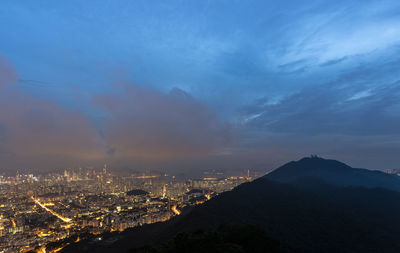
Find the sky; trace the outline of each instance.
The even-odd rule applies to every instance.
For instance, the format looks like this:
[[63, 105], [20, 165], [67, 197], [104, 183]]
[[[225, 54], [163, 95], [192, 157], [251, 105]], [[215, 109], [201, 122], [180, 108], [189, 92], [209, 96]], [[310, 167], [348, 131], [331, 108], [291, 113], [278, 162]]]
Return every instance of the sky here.
[[400, 21], [400, 2], [396, 0], [380, 1], [363, 0], [251, 1], [220, 0], [188, 1], [134, 1], [114, 0], [84, 1], [2, 0], [0, 6], [0, 170], [37, 169], [45, 171], [71, 167], [109, 165], [119, 169], [162, 169], [188, 172], [211, 168], [268, 170], [285, 162], [313, 154], [346, 162], [353, 166], [374, 169], [400, 168]]

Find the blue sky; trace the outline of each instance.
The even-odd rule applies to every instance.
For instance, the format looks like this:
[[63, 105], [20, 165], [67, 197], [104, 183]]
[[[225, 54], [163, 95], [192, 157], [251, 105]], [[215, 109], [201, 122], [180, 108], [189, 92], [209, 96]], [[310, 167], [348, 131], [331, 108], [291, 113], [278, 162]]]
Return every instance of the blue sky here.
[[[118, 166], [189, 168], [208, 167], [243, 168], [274, 166], [284, 161], [315, 153], [327, 157], [340, 159], [353, 165], [379, 169], [400, 167], [396, 155], [400, 149], [400, 2], [394, 1], [113, 1], [15, 1], [0, 2], [0, 53], [2, 61], [0, 73], [11, 78], [0, 78], [0, 95], [6, 108], [0, 109], [0, 153], [3, 157], [4, 167], [61, 167], [110, 161]], [[40, 127], [46, 127], [55, 137], [31, 139], [32, 145], [22, 149], [20, 137], [29, 132], [35, 137]], [[36, 126], [26, 119], [33, 111], [45, 124]], [[69, 115], [70, 119], [64, 124], [61, 115]], [[71, 145], [60, 149], [65, 141]]]

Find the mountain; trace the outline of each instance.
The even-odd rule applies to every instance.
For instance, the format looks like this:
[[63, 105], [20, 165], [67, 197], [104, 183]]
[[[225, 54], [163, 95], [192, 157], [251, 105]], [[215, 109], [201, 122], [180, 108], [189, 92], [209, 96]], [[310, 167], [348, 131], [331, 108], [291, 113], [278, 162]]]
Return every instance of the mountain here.
[[286, 164], [267, 175], [251, 182], [240, 185], [233, 190], [219, 195], [207, 202], [190, 210], [166, 223], [154, 224], [130, 230], [118, 235], [119, 240], [113, 244], [107, 245], [80, 244], [71, 246], [67, 252], [125, 252], [130, 249], [148, 244], [156, 245], [168, 241], [175, 235], [179, 233], [192, 233], [199, 230], [211, 231], [222, 224], [253, 224], [265, 231], [268, 236], [279, 242], [284, 252], [400, 252], [400, 192], [392, 189], [397, 189], [396, 178], [388, 177], [382, 173], [359, 169], [355, 169], [336, 161], [313, 157]]
[[337, 186], [358, 186], [370, 188], [383, 188], [398, 191], [400, 191], [400, 177], [396, 175], [392, 175], [379, 171], [372, 171], [370, 170], [353, 168], [345, 164], [335, 160], [329, 160], [314, 156], [310, 158], [304, 158], [298, 161], [293, 161], [286, 164], [275, 170], [264, 177], [268, 179], [284, 183], [293, 183], [300, 182], [308, 178], [318, 179]]

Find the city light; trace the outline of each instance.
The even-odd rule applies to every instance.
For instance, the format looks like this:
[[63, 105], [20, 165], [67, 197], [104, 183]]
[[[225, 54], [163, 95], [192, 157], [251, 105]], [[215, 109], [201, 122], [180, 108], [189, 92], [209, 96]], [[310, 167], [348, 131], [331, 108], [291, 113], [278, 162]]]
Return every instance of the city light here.
[[[182, 213], [182, 208], [201, 204], [222, 192], [227, 191], [248, 180], [240, 177], [225, 176], [221, 174], [215, 174], [216, 180], [207, 180], [214, 177], [213, 173], [204, 174], [204, 177], [178, 180], [176, 176], [165, 173], [135, 173], [128, 175], [120, 175], [114, 174], [107, 170], [96, 171], [89, 169], [78, 168], [65, 170], [61, 173], [51, 173], [38, 175], [26, 174], [19, 174], [15, 177], [0, 177], [0, 179], [11, 184], [0, 184], [1, 211], [0, 216], [0, 246], [6, 252], [26, 252], [30, 251], [51, 253], [60, 251], [69, 244], [78, 243], [93, 236], [101, 237], [103, 233], [108, 232], [118, 233], [126, 229], [159, 222], [164, 222]], [[52, 242], [57, 242], [58, 248], [46, 247]], [[102, 237], [104, 242], [108, 241]]]
[[177, 208], [177, 207], [175, 204], [171, 209], [176, 215], [180, 215], [181, 213]]
[[45, 206], [45, 204], [43, 204], [38, 200], [32, 197], [32, 198], [36, 204], [37, 204], [44, 209], [49, 212], [53, 215], [65, 222], [68, 223], [72, 221], [70, 218], [66, 218], [58, 214]]

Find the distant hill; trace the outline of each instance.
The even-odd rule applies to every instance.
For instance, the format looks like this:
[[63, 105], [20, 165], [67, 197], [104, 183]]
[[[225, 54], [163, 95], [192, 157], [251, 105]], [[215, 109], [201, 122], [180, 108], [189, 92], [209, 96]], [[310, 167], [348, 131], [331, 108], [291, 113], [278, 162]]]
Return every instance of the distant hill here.
[[[400, 252], [400, 192], [389, 189], [397, 189], [396, 182], [397, 178], [389, 177], [382, 173], [352, 168], [340, 162], [313, 157], [302, 159], [296, 162], [291, 162], [277, 169], [273, 172], [252, 182], [243, 184], [231, 191], [223, 193], [207, 202], [190, 210], [166, 223], [154, 224], [125, 232], [119, 235], [121, 239], [113, 244], [107, 246], [83, 244], [69, 248], [69, 252], [125, 252], [129, 249], [149, 244], [157, 244], [167, 241], [177, 233], [186, 232], [190, 233], [200, 230], [211, 230], [222, 224], [253, 224], [266, 231], [267, 235], [280, 242], [283, 250], [287, 252], [355, 252], [366, 253], [371, 252]], [[384, 182], [388, 182], [388, 188]]]
[[329, 160], [318, 157], [311, 157], [309, 158], [304, 158], [298, 161], [293, 161], [286, 164], [273, 171], [264, 177], [268, 179], [284, 183], [294, 183], [303, 181], [304, 179], [311, 178], [318, 179], [337, 186], [360, 186], [370, 188], [384, 188], [397, 191], [400, 191], [400, 177], [396, 175], [392, 175], [379, 171], [372, 171], [370, 170], [353, 168], [345, 164], [335, 160]]

